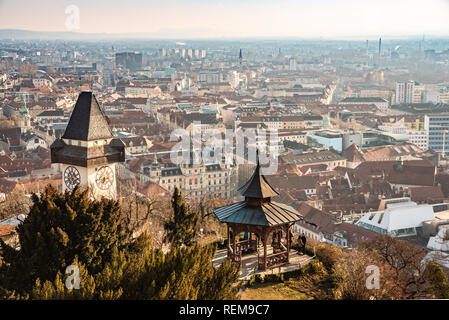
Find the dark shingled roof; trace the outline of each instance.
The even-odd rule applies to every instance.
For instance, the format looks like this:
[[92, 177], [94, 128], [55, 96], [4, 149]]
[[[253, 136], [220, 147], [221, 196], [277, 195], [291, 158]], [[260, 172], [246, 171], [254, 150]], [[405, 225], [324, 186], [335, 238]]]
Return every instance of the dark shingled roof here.
[[[245, 201], [234, 203], [230, 205], [214, 209], [213, 212], [220, 222], [260, 226], [269, 227], [291, 223], [301, 220], [302, 216], [294, 209], [287, 205], [275, 202], [271, 202], [271, 197], [279, 194], [274, 190], [260, 173], [260, 164], [257, 160], [257, 166], [250, 180], [242, 187], [237, 191], [242, 195], [246, 197]], [[247, 200], [253, 198], [265, 199], [256, 204]]]
[[258, 161], [256, 168], [252, 176], [247, 183], [246, 183], [236, 191], [243, 196], [247, 197], [258, 198], [266, 198], [276, 196], [279, 194], [275, 191], [268, 182], [263, 175], [260, 174], [260, 165]]
[[91, 92], [81, 92], [79, 96], [64, 134], [61, 138], [65, 139], [80, 140], [85, 141], [105, 139], [112, 138], [113, 136], [108, 124], [106, 117], [99, 105], [93, 93]]
[[269, 202], [254, 206], [244, 201], [242, 201], [230, 205], [214, 209], [213, 211], [216, 216], [221, 222], [265, 226], [274, 226], [298, 221], [302, 219], [301, 215], [293, 208], [284, 204], [273, 202]]

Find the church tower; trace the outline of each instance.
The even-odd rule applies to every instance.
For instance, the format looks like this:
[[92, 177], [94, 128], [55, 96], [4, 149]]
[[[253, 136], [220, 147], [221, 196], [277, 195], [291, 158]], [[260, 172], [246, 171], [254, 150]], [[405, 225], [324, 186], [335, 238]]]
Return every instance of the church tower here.
[[81, 92], [76, 103], [64, 134], [61, 138], [56, 140], [51, 146], [51, 159], [52, 163], [58, 163], [62, 164], [62, 191], [72, 190], [78, 185], [89, 188], [93, 198], [98, 199], [105, 197], [113, 199], [117, 198], [116, 169], [114, 164], [125, 161], [125, 147], [122, 141], [114, 137], [105, 116], [92, 92]]

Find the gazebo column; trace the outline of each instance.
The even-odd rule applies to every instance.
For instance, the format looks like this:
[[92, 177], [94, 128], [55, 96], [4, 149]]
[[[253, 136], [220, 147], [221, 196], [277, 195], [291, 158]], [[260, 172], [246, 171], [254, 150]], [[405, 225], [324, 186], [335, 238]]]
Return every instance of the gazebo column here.
[[231, 246], [230, 229], [229, 225], [227, 223], [227, 243], [228, 251], [227, 249], [228, 254], [228, 258], [233, 258], [229, 255], [231, 255], [231, 250], [229, 249], [232, 249]]
[[287, 244], [287, 261], [289, 264], [290, 250], [290, 225], [289, 227], [288, 225], [286, 234]]
[[264, 250], [264, 261], [263, 270], [266, 270], [267, 268], [267, 243], [268, 237], [267, 232], [264, 232], [263, 240]]
[[279, 247], [281, 250], [282, 235], [282, 229], [280, 232], [279, 230], [277, 234], [278, 236], [278, 241]]
[[232, 233], [233, 249], [233, 261], [236, 261], [237, 252], [236, 247], [236, 237], [234, 229], [232, 229]]

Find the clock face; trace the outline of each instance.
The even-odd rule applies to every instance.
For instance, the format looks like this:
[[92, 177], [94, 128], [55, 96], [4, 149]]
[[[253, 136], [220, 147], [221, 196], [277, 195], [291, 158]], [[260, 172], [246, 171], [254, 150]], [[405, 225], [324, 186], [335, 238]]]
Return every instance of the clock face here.
[[97, 170], [96, 178], [95, 181], [98, 187], [103, 190], [107, 190], [111, 187], [114, 180], [114, 174], [112, 169], [108, 166], [104, 166]]
[[80, 174], [78, 170], [75, 167], [69, 166], [65, 169], [64, 174], [64, 181], [68, 189], [73, 190], [80, 182]]

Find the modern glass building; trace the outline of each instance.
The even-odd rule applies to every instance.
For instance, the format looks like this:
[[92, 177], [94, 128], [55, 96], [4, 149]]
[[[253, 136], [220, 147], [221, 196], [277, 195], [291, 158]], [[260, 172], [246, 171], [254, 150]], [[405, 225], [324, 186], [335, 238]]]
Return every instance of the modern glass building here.
[[[448, 155], [449, 141], [449, 113], [444, 114], [434, 115], [426, 115], [424, 121], [424, 127], [428, 134], [428, 147], [434, 151], [442, 153], [444, 149], [445, 154]], [[444, 142], [444, 148], [443, 147]]]

